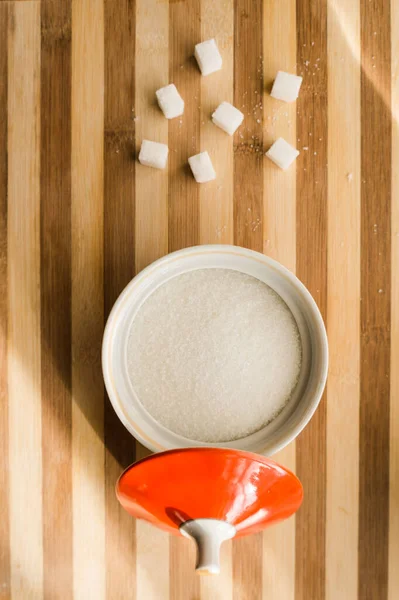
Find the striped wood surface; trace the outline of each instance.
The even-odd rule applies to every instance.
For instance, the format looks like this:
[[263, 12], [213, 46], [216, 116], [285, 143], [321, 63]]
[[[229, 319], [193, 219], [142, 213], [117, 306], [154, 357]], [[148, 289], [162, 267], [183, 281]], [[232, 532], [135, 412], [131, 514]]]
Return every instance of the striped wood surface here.
[[[396, 600], [399, 594], [399, 0], [174, 0], [56, 0], [0, 2], [0, 599], [69, 600]], [[123, 513], [114, 497], [114, 484], [123, 467], [147, 453], [123, 430], [104, 394], [100, 365], [100, 343], [105, 320], [118, 294], [135, 273], [166, 252], [201, 243], [234, 243], [266, 253], [296, 272], [317, 300], [327, 324], [331, 355], [329, 380], [322, 404], [306, 431], [276, 458], [296, 471], [305, 485], [305, 502], [297, 517], [260, 535], [224, 545], [222, 574], [217, 578], [198, 578], [193, 571], [193, 548], [186, 539], [172, 539]], [[225, 61], [223, 71], [202, 79], [192, 58], [194, 43], [214, 36]], [[278, 68], [305, 76], [298, 103], [289, 106], [273, 100], [267, 93]], [[211, 110], [222, 100], [231, 101], [245, 113], [245, 123], [232, 139], [208, 122]], [[154, 103], [154, 90], [173, 80], [187, 103], [183, 119], [165, 120]], [[162, 173], [143, 167], [134, 160], [143, 137], [170, 144], [169, 168]], [[302, 150], [296, 164], [284, 174], [264, 158], [264, 151], [280, 135]], [[187, 156], [208, 149], [218, 174], [217, 181], [199, 187], [187, 171]]]

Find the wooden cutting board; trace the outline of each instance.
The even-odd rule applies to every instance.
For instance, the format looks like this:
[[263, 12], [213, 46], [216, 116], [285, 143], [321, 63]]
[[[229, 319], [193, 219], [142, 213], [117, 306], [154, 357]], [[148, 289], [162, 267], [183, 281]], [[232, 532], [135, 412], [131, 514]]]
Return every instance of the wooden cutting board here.
[[[399, 185], [397, 170], [399, 159], [399, 2], [391, 0], [252, 0], [47, 0], [0, 3], [0, 374], [1, 378], [0, 443], [0, 599], [193, 600], [395, 600], [399, 587]], [[136, 273], [158, 257], [182, 247], [206, 243], [233, 243], [266, 253], [297, 273], [317, 300], [327, 324], [332, 360], [325, 399], [303, 435], [275, 458], [298, 473], [305, 486], [305, 503], [296, 518], [254, 537], [224, 545], [222, 574], [217, 578], [199, 578], [193, 572], [193, 549], [187, 540], [172, 539], [123, 513], [114, 496], [114, 483], [124, 467], [145, 453], [118, 421], [104, 393], [100, 364], [100, 346], [105, 319], [120, 291]], [[223, 71], [202, 79], [192, 57], [194, 44], [215, 36], [224, 60]], [[269, 98], [268, 91], [278, 69], [300, 73], [304, 78], [299, 100], [290, 106]], [[154, 90], [173, 81], [187, 104], [183, 118], [167, 122], [155, 104]], [[169, 168], [163, 172], [139, 166], [136, 157], [142, 138], [169, 143]], [[226, 99], [245, 113], [245, 122], [232, 139], [210, 123], [211, 110]], [[286, 173], [278, 170], [263, 154], [280, 135], [300, 149], [300, 157]], [[207, 149], [217, 172], [216, 182], [198, 186], [187, 169], [187, 157]]]

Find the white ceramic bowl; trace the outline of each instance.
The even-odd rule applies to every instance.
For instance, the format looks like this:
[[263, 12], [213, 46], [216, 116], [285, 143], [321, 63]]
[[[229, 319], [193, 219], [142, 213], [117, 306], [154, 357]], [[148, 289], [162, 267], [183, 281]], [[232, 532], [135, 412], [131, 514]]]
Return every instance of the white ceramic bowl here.
[[[322, 317], [314, 300], [303, 284], [289, 271], [279, 263], [259, 253], [239, 247], [220, 245], [209, 245], [189, 248], [170, 254], [150, 265], [132, 280], [118, 298], [108, 319], [103, 340], [102, 357], [103, 373], [108, 395], [117, 414], [130, 433], [149, 449], [155, 451], [194, 446], [231, 447], [267, 455], [272, 455], [293, 440], [307, 424], [318, 406], [325, 386], [328, 364], [328, 346], [326, 333]], [[277, 292], [289, 307], [297, 323], [302, 343], [302, 365], [299, 380], [293, 395], [279, 416], [259, 431], [241, 439], [228, 442], [209, 444], [187, 439], [167, 429], [156, 421], [140, 403], [130, 383], [127, 370], [126, 349], [130, 323], [142, 304], [154, 290], [173, 277], [192, 270], [205, 268], [228, 268], [245, 273], [261, 280]]]

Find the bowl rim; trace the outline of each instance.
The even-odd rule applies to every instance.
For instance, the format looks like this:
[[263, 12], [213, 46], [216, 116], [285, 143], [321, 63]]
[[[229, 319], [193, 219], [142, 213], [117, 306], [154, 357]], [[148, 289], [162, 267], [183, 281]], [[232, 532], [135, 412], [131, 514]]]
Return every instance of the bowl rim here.
[[[151, 263], [130, 280], [116, 300], [110, 312], [105, 326], [102, 344], [102, 369], [106, 390], [110, 401], [119, 419], [133, 437], [153, 452], [167, 451], [188, 446], [165, 447], [147, 435], [138, 424], [128, 417], [111, 376], [112, 366], [112, 338], [127, 296], [131, 293], [132, 288], [137, 286], [162, 266], [188, 256], [202, 254], [220, 254], [236, 255], [254, 260], [277, 272], [278, 276], [287, 279], [296, 290], [304, 299], [307, 304], [321, 344], [321, 363], [318, 383], [305, 412], [288, 430], [281, 433], [278, 440], [271, 444], [262, 452], [256, 452], [264, 456], [271, 456], [286, 446], [298, 436], [308, 423], [317, 409], [323, 395], [328, 373], [328, 343], [326, 330], [322, 316], [314, 299], [304, 284], [299, 280], [297, 276], [279, 262], [259, 252], [235, 245], [213, 244], [208, 244], [189, 247], [169, 253]], [[216, 447], [236, 449], [232, 440], [231, 445], [206, 444], [200, 447]], [[194, 444], [187, 447], [194, 447], [200, 442], [193, 440], [186, 440]], [[242, 451], [254, 452], [251, 449]]]

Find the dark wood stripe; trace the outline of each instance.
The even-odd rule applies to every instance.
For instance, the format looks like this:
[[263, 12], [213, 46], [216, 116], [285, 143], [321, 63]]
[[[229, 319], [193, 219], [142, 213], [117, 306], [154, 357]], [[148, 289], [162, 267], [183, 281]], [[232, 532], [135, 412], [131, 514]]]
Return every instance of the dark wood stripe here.
[[[297, 73], [303, 75], [304, 79], [297, 104], [297, 146], [301, 153], [297, 161], [297, 274], [313, 295], [325, 320], [327, 313], [327, 144], [328, 124], [327, 101], [327, 1], [297, 0]], [[323, 599], [325, 595], [326, 443], [326, 394], [310, 423], [297, 440], [296, 450], [297, 472], [304, 486], [305, 498], [296, 520], [296, 600]]]
[[196, 551], [194, 545], [191, 540], [188, 540], [181, 537], [170, 536], [169, 552], [170, 596], [170, 600], [199, 600], [200, 596], [200, 579], [195, 570], [195, 561]]
[[41, 7], [41, 258], [41, 337], [43, 480], [44, 591], [45, 598], [65, 600], [72, 597], [73, 581], [72, 556], [72, 463], [71, 430], [72, 421], [71, 406], [71, 131], [70, 126], [71, 102], [71, 0], [43, 0]]
[[[134, 234], [135, 230], [135, 117], [134, 107], [135, 89], [135, 2], [131, 0], [105, 0], [104, 26], [105, 46], [105, 98], [104, 185], [104, 287], [105, 317], [107, 317], [117, 297], [135, 274]], [[136, 561], [135, 522], [120, 506], [115, 497], [115, 483], [124, 468], [135, 461], [135, 441], [118, 419], [108, 399], [104, 410], [105, 463], [106, 527], [106, 576], [107, 598], [112, 599], [117, 589], [119, 598], [135, 598], [136, 582], [135, 567]]]
[[263, 248], [263, 129], [262, 119], [263, 75], [262, 3], [257, 0], [235, 0], [234, 13], [234, 105], [244, 113], [245, 117], [243, 124], [234, 136], [234, 244], [262, 252]]
[[186, 2], [171, 2], [169, 12], [169, 78], [176, 86], [185, 101], [184, 116], [169, 121], [169, 147], [170, 151], [169, 166], [169, 218], [168, 235], [170, 252], [199, 243], [199, 185], [194, 180], [187, 161], [189, 157], [207, 148], [200, 148], [200, 133], [201, 75], [193, 55], [195, 43], [201, 42], [200, 0], [186, 0]]
[[8, 422], [7, 358], [7, 307], [7, 200], [8, 181], [7, 170], [8, 165], [7, 144], [7, 137], [8, 89], [7, 82], [9, 5], [0, 3], [0, 382], [0, 453], [1, 457], [0, 466], [0, 547], [0, 598], [7, 599], [10, 595], [10, 570], [9, 505]]
[[[234, 180], [233, 184], [234, 204], [234, 244], [261, 252], [263, 251], [263, 112], [262, 108], [263, 86], [263, 50], [262, 27], [263, 20], [262, 3], [257, 0], [235, 0], [234, 9], [234, 105], [245, 114], [244, 122], [234, 137]], [[247, 538], [239, 539], [233, 542], [233, 596], [235, 600], [256, 600], [262, 598], [262, 564], [263, 546], [262, 533]]]
[[361, 350], [359, 504], [359, 570], [358, 574], [359, 598], [366, 600], [387, 598], [388, 566], [389, 486], [390, 386], [390, 331], [391, 263], [391, 123], [390, 104], [391, 88], [390, 5], [389, 0], [361, 1], [361, 173], [362, 177], [361, 190]]
[[[169, 80], [174, 83], [185, 101], [185, 111], [183, 117], [174, 119], [169, 122], [168, 142], [170, 151], [169, 165], [168, 218], [168, 243], [170, 252], [199, 243], [199, 190], [201, 185], [195, 182], [187, 161], [189, 157], [208, 149], [200, 147], [200, 133], [201, 75], [194, 57], [194, 45], [201, 41], [200, 0], [186, 0], [186, 2], [171, 2], [169, 9]], [[170, 595], [173, 600], [182, 600], [198, 598], [200, 593], [200, 581], [194, 570], [195, 558], [195, 548], [187, 540], [170, 536]]]

